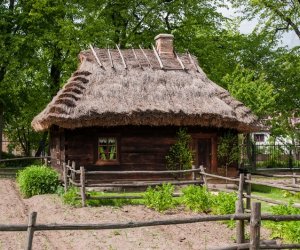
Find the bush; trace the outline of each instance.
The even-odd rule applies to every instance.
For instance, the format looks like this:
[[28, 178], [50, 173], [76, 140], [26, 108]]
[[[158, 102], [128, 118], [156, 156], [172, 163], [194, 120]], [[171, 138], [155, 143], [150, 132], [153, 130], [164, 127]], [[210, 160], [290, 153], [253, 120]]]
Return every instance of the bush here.
[[197, 186], [193, 185], [191, 185], [182, 189], [183, 194], [182, 201], [185, 206], [189, 209], [196, 212], [203, 212], [207, 213], [210, 212], [212, 203], [212, 196], [210, 192], [204, 187]]
[[152, 208], [160, 212], [167, 210], [174, 207], [175, 203], [173, 198], [174, 186], [168, 183], [169, 184], [164, 184], [161, 186], [157, 186], [154, 188], [149, 187], [144, 194], [145, 204], [147, 207]]
[[190, 147], [191, 140], [191, 136], [188, 134], [186, 129], [180, 129], [177, 134], [177, 140], [175, 144], [171, 146], [169, 151], [165, 158], [166, 160], [166, 165], [169, 170], [183, 170], [190, 169], [192, 168], [193, 158], [193, 154], [194, 154]]
[[59, 185], [58, 173], [54, 170], [45, 166], [40, 166], [32, 165], [18, 172], [17, 177], [17, 182], [19, 186], [21, 192], [23, 196], [28, 198], [35, 195], [51, 193], [55, 193]]
[[212, 213], [222, 215], [229, 214], [234, 214], [235, 212], [235, 203], [237, 199], [237, 194], [235, 193], [231, 193], [219, 192], [218, 194], [213, 197]]
[[[293, 243], [300, 243], [300, 221], [277, 222], [270, 221], [271, 222], [266, 222], [266, 226], [272, 230], [272, 235], [274, 238], [278, 237]], [[295, 208], [291, 206], [293, 204], [291, 204], [287, 206], [285, 205], [280, 205], [272, 207], [272, 213], [278, 215], [289, 215], [300, 214], [300, 210], [299, 208]]]
[[78, 199], [76, 198], [80, 197], [78, 195], [79, 189], [75, 187], [72, 187], [68, 189], [67, 192], [66, 192], [62, 194], [63, 202], [65, 204], [71, 205], [74, 206], [79, 206], [81, 203], [82, 202]]

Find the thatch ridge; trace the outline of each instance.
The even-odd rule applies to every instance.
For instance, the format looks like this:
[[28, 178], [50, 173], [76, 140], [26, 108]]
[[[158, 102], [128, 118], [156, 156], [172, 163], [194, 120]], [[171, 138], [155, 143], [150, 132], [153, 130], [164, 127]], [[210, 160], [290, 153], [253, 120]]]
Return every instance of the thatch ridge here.
[[[231, 128], [241, 131], [253, 131], [258, 130], [257, 119], [246, 106], [230, 96], [229, 92], [209, 80], [198, 64], [196, 58], [187, 54], [179, 54], [178, 58], [169, 56], [161, 57], [162, 69], [159, 61], [153, 50], [128, 49], [120, 51], [113, 49], [94, 49], [102, 65], [101, 68], [91, 50], [87, 50], [80, 53], [81, 64], [78, 69], [64, 86], [42, 112], [34, 118], [32, 125], [36, 131], [47, 129], [54, 124], [64, 128], [73, 128], [93, 126], [150, 125], [154, 126], [171, 125], [182, 126], [195, 125]], [[126, 65], [126, 69], [122, 59], [122, 55]]]

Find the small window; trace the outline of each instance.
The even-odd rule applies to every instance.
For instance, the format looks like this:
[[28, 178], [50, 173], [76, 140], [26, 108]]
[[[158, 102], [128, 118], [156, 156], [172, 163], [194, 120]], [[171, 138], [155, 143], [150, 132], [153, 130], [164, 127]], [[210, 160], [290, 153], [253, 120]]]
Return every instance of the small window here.
[[117, 156], [118, 156], [117, 142], [117, 138], [113, 137], [99, 137], [98, 140], [98, 160], [100, 160], [102, 162], [109, 162], [113, 161], [113, 162], [118, 160]]
[[254, 134], [254, 141], [257, 142], [264, 142], [265, 140], [265, 135], [263, 134]]

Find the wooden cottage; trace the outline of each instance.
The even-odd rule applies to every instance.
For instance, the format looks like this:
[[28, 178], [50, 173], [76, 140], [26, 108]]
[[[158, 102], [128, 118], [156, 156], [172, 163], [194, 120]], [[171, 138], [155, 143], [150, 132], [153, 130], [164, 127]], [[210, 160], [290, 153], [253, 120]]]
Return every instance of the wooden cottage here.
[[78, 166], [84, 166], [89, 170], [106, 170], [110, 171], [135, 170], [166, 170], [165, 158], [170, 148], [176, 142], [176, 134], [180, 127], [185, 127], [192, 138], [191, 146], [195, 153], [194, 165], [204, 165], [210, 173], [218, 171], [217, 149], [218, 137], [223, 135], [226, 131], [246, 133], [257, 130], [256, 118], [247, 107], [230, 96], [229, 92], [208, 79], [197, 63], [197, 59], [188, 53], [182, 54], [175, 53], [173, 47], [173, 35], [167, 34], [161, 34], [155, 37], [156, 46], [151, 49], [140, 48], [136, 49], [90, 49], [79, 53], [80, 65], [65, 85], [41, 113], [34, 118], [32, 125], [36, 131], [50, 130], [50, 150], [53, 167], [60, 168], [61, 163], [70, 160], [76, 162]]

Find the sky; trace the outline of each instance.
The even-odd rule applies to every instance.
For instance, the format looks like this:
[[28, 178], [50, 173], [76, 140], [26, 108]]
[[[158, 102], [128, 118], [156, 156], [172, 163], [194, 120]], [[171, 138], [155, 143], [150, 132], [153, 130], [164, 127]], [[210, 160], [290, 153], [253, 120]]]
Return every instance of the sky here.
[[[296, 34], [293, 32], [288, 32], [284, 34], [282, 40], [282, 46], [287, 46], [290, 48], [292, 48], [296, 46], [300, 46], [300, 41]], [[254, 19], [250, 21], [248, 21], [246, 20], [242, 22], [239, 29], [241, 33], [248, 34], [252, 32], [255, 27], [258, 23], [258, 19]], [[239, 15], [240, 14], [236, 13], [236, 9], [232, 8], [220, 8], [220, 11], [225, 17], [232, 18], [238, 17]]]

